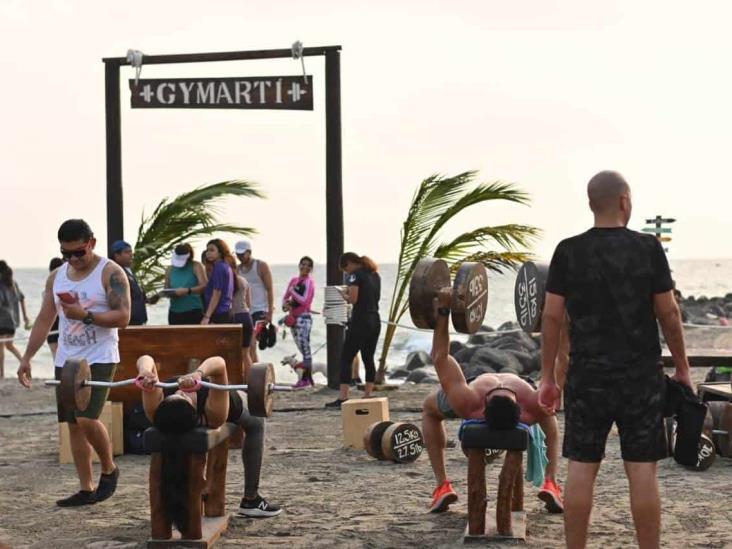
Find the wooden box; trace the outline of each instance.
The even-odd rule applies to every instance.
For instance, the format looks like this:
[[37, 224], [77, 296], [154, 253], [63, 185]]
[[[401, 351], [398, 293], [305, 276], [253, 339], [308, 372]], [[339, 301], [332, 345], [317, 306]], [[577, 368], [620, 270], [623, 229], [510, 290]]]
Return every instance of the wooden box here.
[[[123, 403], [107, 401], [99, 418], [105, 426], [108, 432], [112, 442], [113, 455], [119, 455], [123, 454], [124, 447], [123, 440]], [[59, 423], [59, 462], [63, 464], [68, 463], [73, 463], [73, 458], [71, 452], [68, 426], [66, 422]], [[95, 462], [100, 462], [96, 452], [92, 452], [92, 460]]]
[[342, 403], [341, 407], [343, 427], [344, 442], [344, 446], [356, 449], [364, 449], [363, 440], [364, 432], [372, 423], [389, 420], [389, 411], [388, 398], [380, 397], [381, 398], [359, 399], [350, 399]]

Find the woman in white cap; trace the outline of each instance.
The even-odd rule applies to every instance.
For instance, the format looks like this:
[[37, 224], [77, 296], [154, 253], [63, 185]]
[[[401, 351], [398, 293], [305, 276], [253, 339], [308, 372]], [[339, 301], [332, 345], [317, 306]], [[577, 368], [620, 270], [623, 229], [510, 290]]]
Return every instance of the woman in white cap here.
[[166, 269], [165, 280], [165, 288], [175, 290], [175, 295], [171, 296], [168, 317], [168, 324], [173, 325], [199, 325], [203, 317], [203, 303], [201, 297], [207, 283], [206, 273], [201, 263], [195, 261], [192, 247], [186, 243], [175, 247], [170, 266]]

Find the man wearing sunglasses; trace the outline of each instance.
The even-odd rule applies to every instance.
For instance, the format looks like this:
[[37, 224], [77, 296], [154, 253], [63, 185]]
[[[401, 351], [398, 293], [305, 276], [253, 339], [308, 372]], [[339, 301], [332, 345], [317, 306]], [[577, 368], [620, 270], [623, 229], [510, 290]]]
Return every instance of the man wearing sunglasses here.
[[[119, 358], [117, 329], [127, 326], [130, 318], [130, 291], [126, 275], [116, 263], [94, 253], [96, 241], [88, 224], [79, 218], [64, 221], [58, 231], [61, 254], [67, 262], [50, 274], [46, 284], [42, 305], [18, 371], [19, 383], [29, 388], [31, 384], [31, 361], [44, 342], [57, 315], [59, 319], [59, 337], [55, 363], [55, 378], [60, 379], [66, 359], [85, 359], [90, 365], [92, 381], [112, 381]], [[109, 388], [93, 387], [88, 407], [82, 412], [64, 409], [57, 395], [58, 421], [68, 423], [72, 453], [80, 483], [80, 490], [69, 497], [57, 501], [57, 505], [64, 507], [82, 506], [99, 502], [111, 497], [116, 488], [119, 471], [113, 460], [110, 437], [103, 423], [98, 420], [108, 395]], [[92, 475], [92, 447], [100, 458], [102, 473], [95, 490]]]
[[559, 429], [554, 409], [540, 405], [537, 390], [528, 382], [513, 373], [485, 373], [467, 382], [460, 366], [449, 353], [449, 341], [448, 320], [452, 299], [451, 290], [439, 292], [435, 305], [437, 322], [434, 330], [432, 356], [441, 387], [426, 398], [423, 405], [422, 424], [426, 447], [437, 485], [434, 491], [430, 512], [444, 512], [458, 497], [446, 475], [445, 459], [446, 435], [444, 419], [460, 419], [484, 421], [490, 430], [508, 430], [516, 428], [519, 422], [528, 425], [538, 424], [546, 436], [547, 458], [543, 485], [538, 494], [549, 512], [558, 513], [564, 512], [561, 491], [556, 481], [556, 475], [559, 456]]

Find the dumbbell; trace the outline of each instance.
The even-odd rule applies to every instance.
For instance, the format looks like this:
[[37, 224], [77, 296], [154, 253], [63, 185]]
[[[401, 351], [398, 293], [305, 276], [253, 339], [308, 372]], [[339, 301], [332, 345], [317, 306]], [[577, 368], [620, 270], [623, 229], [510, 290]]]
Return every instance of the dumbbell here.
[[514, 291], [514, 302], [518, 324], [522, 330], [528, 333], [541, 332], [541, 321], [545, 298], [545, 291], [549, 268], [548, 263], [533, 262], [529, 261], [524, 263], [518, 271]]
[[[78, 360], [68, 359], [64, 365], [60, 380], [47, 380], [44, 385], [51, 386], [58, 386], [59, 398], [66, 409], [83, 412], [88, 407], [91, 396], [92, 387], [103, 387], [112, 388], [135, 384], [135, 378], [113, 382], [93, 381], [89, 365], [86, 360]], [[248, 384], [242, 385], [224, 385], [201, 381], [201, 386], [216, 390], [242, 390], [247, 392], [247, 400], [249, 412], [254, 416], [263, 417], [271, 417], [273, 409], [273, 392], [278, 391], [291, 391], [292, 387], [275, 385], [274, 365], [267, 363], [257, 363], [252, 366], [248, 375]], [[173, 388], [178, 387], [178, 382], [166, 383], [158, 382], [155, 387], [166, 388]]]
[[423, 436], [419, 428], [414, 424], [403, 422], [380, 421], [372, 424], [365, 430], [363, 439], [364, 447], [369, 455], [379, 460], [389, 460], [399, 463], [407, 463], [415, 461], [421, 454], [424, 448]]
[[416, 327], [426, 329], [435, 329], [436, 323], [434, 300], [441, 290], [448, 289], [452, 291], [451, 314], [453, 327], [459, 332], [471, 334], [477, 332], [482, 325], [486, 313], [488, 297], [488, 281], [487, 272], [483, 264], [468, 262], [461, 264], [457, 272], [454, 282], [451, 286], [450, 268], [444, 260], [432, 258], [424, 258], [417, 263], [410, 282], [409, 293], [409, 309], [412, 320]]

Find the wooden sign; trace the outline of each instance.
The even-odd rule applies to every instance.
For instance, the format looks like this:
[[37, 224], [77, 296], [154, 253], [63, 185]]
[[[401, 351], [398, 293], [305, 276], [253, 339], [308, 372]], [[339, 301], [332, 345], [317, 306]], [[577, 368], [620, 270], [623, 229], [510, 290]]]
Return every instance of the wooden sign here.
[[268, 109], [291, 110], [313, 110], [313, 76], [308, 76], [307, 81], [301, 76], [273, 76], [268, 77], [198, 78], [140, 79], [136, 84], [134, 79], [129, 80], [132, 108], [175, 108], [198, 109]]
[[650, 227], [646, 227], [642, 229], [642, 231], [648, 233], [663, 234], [667, 234], [672, 232], [671, 228]]
[[665, 218], [657, 217], [659, 218], [650, 219], [646, 219], [646, 223], [673, 223], [677, 220], [674, 218]]
[[670, 242], [672, 239], [672, 237], [659, 237], [659, 240], [662, 242]]

